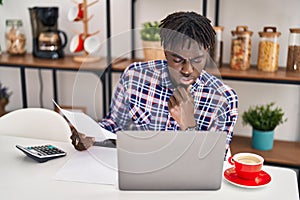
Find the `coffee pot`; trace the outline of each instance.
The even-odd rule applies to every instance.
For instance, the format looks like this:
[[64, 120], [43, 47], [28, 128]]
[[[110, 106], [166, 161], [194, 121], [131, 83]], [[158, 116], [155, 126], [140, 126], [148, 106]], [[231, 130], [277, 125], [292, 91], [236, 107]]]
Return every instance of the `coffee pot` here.
[[64, 57], [64, 53], [63, 49], [64, 49], [67, 43], [67, 37], [66, 33], [58, 29], [57, 25], [58, 13], [58, 7], [34, 7], [29, 9], [32, 29], [33, 41], [33, 54], [35, 57], [55, 59]]
[[[67, 38], [65, 37], [67, 37], [64, 32], [57, 30], [59, 31], [53, 32], [54, 31], [42, 32], [40, 33], [38, 39], [38, 46], [39, 50], [46, 51], [57, 51], [65, 47], [66, 46], [66, 42], [62, 43], [61, 37]], [[64, 36], [60, 36], [60, 34], [62, 35]], [[66, 41], [65, 39], [64, 41]]]

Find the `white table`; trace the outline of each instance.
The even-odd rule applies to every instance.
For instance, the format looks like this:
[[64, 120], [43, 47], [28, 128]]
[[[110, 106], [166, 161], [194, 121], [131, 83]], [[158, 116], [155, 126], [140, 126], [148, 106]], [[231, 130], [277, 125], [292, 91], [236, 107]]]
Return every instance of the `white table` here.
[[[128, 199], [126, 200], [143, 199], [170, 199], [174, 200], [179, 199], [207, 199], [232, 199], [244, 200], [251, 199], [280, 199], [299, 200], [299, 196], [297, 184], [296, 174], [293, 170], [282, 168], [268, 166], [264, 166], [264, 170], [268, 172], [272, 177], [272, 182], [264, 188], [248, 189], [235, 186], [223, 180], [221, 189], [216, 191], [120, 191], [116, 186], [63, 181], [58, 181], [53, 178], [58, 170], [59, 170], [75, 151], [70, 143], [64, 143], [16, 137], [4, 136], [0, 136], [0, 198], [4, 200], [35, 200], [39, 199], [46, 200], [66, 200], [70, 199], [74, 200], [113, 199]], [[15, 144], [28, 145], [39, 145], [48, 143], [55, 145], [67, 151], [68, 155], [65, 157], [53, 160], [43, 163], [39, 163], [27, 157], [20, 151], [15, 148]]]

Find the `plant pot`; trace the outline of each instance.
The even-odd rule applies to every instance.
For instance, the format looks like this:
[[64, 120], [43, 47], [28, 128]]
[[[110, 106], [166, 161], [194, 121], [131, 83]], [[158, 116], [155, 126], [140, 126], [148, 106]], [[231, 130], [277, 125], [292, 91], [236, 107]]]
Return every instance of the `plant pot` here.
[[270, 131], [264, 131], [253, 129], [252, 134], [252, 146], [254, 149], [268, 151], [266, 150], [271, 150], [273, 148], [274, 138], [274, 130]]
[[164, 50], [163, 49], [160, 41], [142, 41], [144, 54], [144, 58], [146, 61], [153, 60], [165, 60]]

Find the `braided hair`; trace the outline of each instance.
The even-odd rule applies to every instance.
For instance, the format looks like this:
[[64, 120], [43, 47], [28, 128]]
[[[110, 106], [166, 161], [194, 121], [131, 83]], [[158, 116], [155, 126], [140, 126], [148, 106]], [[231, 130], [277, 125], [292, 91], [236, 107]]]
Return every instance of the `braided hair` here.
[[161, 20], [160, 28], [161, 26], [160, 32], [161, 42], [164, 48], [173, 48], [173, 46], [176, 43], [182, 42], [182, 44], [188, 39], [191, 43], [191, 39], [197, 42], [199, 46], [205, 48], [203, 49], [208, 49], [214, 46], [215, 40], [215, 31], [211, 25], [211, 21], [207, 18], [194, 12], [175, 12], [175, 13], [168, 15], [165, 19]]

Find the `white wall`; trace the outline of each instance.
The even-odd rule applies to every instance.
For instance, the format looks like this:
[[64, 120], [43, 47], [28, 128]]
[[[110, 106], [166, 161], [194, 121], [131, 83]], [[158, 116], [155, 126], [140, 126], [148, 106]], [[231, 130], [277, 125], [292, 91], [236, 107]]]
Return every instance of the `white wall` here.
[[[257, 64], [258, 41], [259, 41], [258, 33], [265, 26], [273, 25], [282, 33], [280, 40], [279, 65], [284, 67], [286, 63], [289, 28], [294, 27], [300, 27], [300, 15], [298, 11], [300, 4], [299, 0], [291, 0], [287, 2], [283, 0], [254, 0], [250, 1], [232, 0], [220, 1], [220, 25], [224, 26], [224, 62], [229, 63], [231, 32], [238, 25], [248, 25], [249, 29], [253, 31], [252, 64]], [[276, 129], [275, 138], [289, 140], [300, 140], [299, 114], [300, 110], [299, 100], [300, 94], [299, 86], [291, 85], [269, 84], [235, 81], [224, 81], [236, 90], [239, 96], [240, 114], [251, 105], [260, 104], [274, 101], [283, 108], [288, 118], [287, 122]], [[102, 118], [101, 86], [96, 76], [88, 73], [58, 72], [59, 100], [61, 104], [87, 107], [88, 114], [97, 119]], [[53, 0], [49, 1], [41, 0], [28, 0], [24, 1], [10, 0], [4, 0], [4, 5], [0, 7], [0, 44], [5, 50], [4, 36], [6, 19], [19, 18], [23, 20], [27, 38], [27, 50], [31, 53], [31, 30], [28, 11], [28, 7], [39, 6], [58, 6], [60, 11], [59, 22], [59, 29], [66, 31], [70, 41], [74, 34], [74, 30], [81, 30], [82, 26], [81, 22], [75, 23], [67, 21], [67, 10], [75, 4], [70, 0]], [[171, 12], [183, 10], [191, 10], [202, 13], [202, 1], [198, 0], [167, 0], [163, 1], [155, 0], [138, 0], [136, 4], [136, 29], [137, 56], [143, 56], [140, 50], [141, 42], [138, 33], [142, 22], [161, 19]], [[114, 56], [128, 56], [130, 52], [130, 0], [111, 0], [112, 14], [112, 47]], [[0, 80], [12, 90], [13, 94], [8, 110], [16, 109], [22, 107], [19, 72], [16, 68], [0, 68]], [[89, 14], [95, 15], [89, 24], [89, 32], [100, 30], [99, 37], [103, 43], [102, 54], [105, 55], [106, 32], [106, 20], [105, 1], [101, 0], [89, 9]], [[27, 70], [28, 103], [30, 107], [39, 107], [39, 91], [38, 74], [36, 70]], [[43, 97], [45, 107], [52, 108], [51, 100], [53, 91], [50, 71], [42, 71], [45, 90]], [[241, 125], [241, 116], [235, 129], [235, 134], [250, 135], [251, 131], [250, 127]], [[208, 16], [214, 23], [214, 1], [208, 1]], [[119, 74], [113, 77], [117, 82]], [[65, 52], [70, 54], [68, 45]]]

